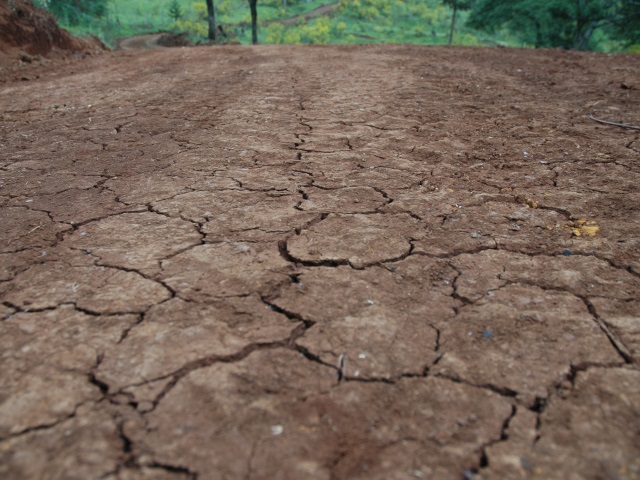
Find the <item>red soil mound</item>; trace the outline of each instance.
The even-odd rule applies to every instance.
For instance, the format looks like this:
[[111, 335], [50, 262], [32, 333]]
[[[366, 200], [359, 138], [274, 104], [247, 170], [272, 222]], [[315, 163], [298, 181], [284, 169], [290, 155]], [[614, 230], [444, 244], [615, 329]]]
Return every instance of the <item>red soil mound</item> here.
[[75, 38], [66, 31], [60, 28], [51, 14], [34, 6], [30, 0], [8, 0], [0, 2], [0, 67], [11, 66], [20, 60], [30, 62], [36, 56], [47, 57], [66, 56], [70, 54], [81, 52], [91, 52], [107, 48], [97, 40], [88, 40]]

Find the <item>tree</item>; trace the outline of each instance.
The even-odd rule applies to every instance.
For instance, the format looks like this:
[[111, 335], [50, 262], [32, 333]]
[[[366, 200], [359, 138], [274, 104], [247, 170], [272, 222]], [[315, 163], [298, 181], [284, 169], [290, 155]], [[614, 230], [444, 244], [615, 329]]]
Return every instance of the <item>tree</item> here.
[[[615, 38], [637, 39], [640, 35], [640, 0], [514, 0], [507, 2], [500, 0], [478, 0], [472, 5], [469, 26], [481, 30], [492, 32], [499, 28], [507, 27], [524, 41], [537, 47], [558, 47], [585, 50], [593, 48], [592, 41], [594, 32], [598, 29], [608, 29]], [[635, 24], [627, 19], [636, 19]]]
[[207, 9], [208, 31], [208, 39], [214, 42], [217, 40], [216, 34], [215, 8], [213, 0], [206, 0]]
[[442, 3], [451, 7], [453, 11], [452, 14], [452, 19], [450, 29], [449, 41], [449, 45], [452, 45], [457, 13], [458, 10], [466, 10], [470, 9], [472, 4], [472, 0], [442, 0]]
[[248, 0], [251, 12], [252, 32], [252, 41], [253, 45], [258, 44], [257, 25], [257, 0]]
[[511, 2], [503, 2], [499, 0], [478, 0], [471, 12], [468, 22], [469, 26], [492, 33], [496, 30], [506, 26], [524, 41], [537, 47], [547, 46], [542, 30], [542, 25], [548, 23], [548, 11], [540, 7], [540, 3], [536, 0], [515, 0]]
[[172, 0], [172, 1], [169, 7], [169, 14], [171, 18], [173, 18], [174, 22], [182, 18], [183, 14], [182, 9], [178, 0]]
[[640, 45], [640, 0], [628, 0], [622, 2], [616, 21], [612, 22], [610, 29], [610, 33], [612, 37], [622, 42], [625, 46]]

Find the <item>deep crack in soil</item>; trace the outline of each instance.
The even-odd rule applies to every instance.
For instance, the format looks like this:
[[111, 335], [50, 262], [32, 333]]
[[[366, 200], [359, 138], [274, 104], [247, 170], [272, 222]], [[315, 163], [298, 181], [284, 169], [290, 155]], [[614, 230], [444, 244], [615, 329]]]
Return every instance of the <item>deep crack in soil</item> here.
[[5, 78], [0, 93], [0, 378], [0, 477], [10, 479], [345, 479], [640, 478], [640, 152], [640, 132], [591, 121], [588, 116], [626, 125], [640, 124], [638, 56], [551, 51], [393, 46], [326, 47], [228, 46], [111, 53], [94, 58], [34, 66], [27, 83]]

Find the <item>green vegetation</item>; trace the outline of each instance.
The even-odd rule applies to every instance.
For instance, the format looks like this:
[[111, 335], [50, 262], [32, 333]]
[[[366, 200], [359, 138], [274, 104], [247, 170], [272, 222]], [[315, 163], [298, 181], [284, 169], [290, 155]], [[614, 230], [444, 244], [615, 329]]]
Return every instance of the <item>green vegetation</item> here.
[[478, 0], [473, 3], [469, 25], [492, 33], [498, 28], [506, 28], [517, 35], [523, 42], [539, 47], [556, 47], [586, 50], [599, 50], [631, 45], [640, 43], [640, 2], [636, 0], [549, 0], [545, 1], [533, 0], [512, 0], [508, 2], [501, 0]]
[[[324, 16], [305, 22], [299, 22], [289, 25], [274, 23], [266, 27], [265, 43], [361, 44], [370, 43], [402, 43], [435, 45], [448, 43], [452, 9], [437, 0], [409, 0], [403, 1], [381, 0], [341, 0], [330, 16]], [[513, 39], [501, 32], [489, 34], [466, 28], [462, 24], [468, 14], [463, 14], [456, 33], [454, 43], [462, 45], [516, 45]]]
[[105, 17], [108, 11], [107, 0], [46, 0], [45, 4], [59, 19], [63, 23], [75, 26], [88, 22]]
[[181, 6], [178, 0], [172, 0], [171, 4], [169, 6], [169, 15], [173, 20], [174, 22], [177, 21], [183, 17], [182, 7]]
[[[258, 19], [260, 42], [265, 43], [353, 44], [364, 43], [399, 43], [422, 44], [492, 45], [575, 48], [608, 51], [640, 51], [640, 2], [635, 0], [329, 0], [258, 0]], [[168, 30], [188, 33], [194, 41], [207, 42], [208, 32], [206, 0], [35, 0], [57, 15], [62, 25], [76, 35], [96, 35], [112, 46], [117, 38], [138, 34]], [[218, 35], [218, 40], [251, 44], [251, 17], [248, 0], [214, 0], [216, 23], [222, 27], [227, 37]], [[322, 12], [313, 12], [323, 6]]]

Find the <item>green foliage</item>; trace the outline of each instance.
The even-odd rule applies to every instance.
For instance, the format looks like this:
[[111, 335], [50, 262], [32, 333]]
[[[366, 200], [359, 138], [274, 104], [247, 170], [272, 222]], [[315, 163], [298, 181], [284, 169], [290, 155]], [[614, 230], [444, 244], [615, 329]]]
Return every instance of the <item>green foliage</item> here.
[[442, 0], [443, 4], [448, 6], [451, 8], [456, 8], [459, 10], [467, 10], [471, 8], [473, 4], [473, 0]]
[[182, 18], [183, 17], [183, 13], [182, 8], [178, 0], [172, 0], [169, 7], [169, 15], [174, 21], [174, 22]]
[[287, 28], [281, 23], [271, 23], [267, 28], [266, 43], [271, 43], [280, 44], [284, 43], [291, 44], [303, 43], [312, 44], [327, 44], [332, 40], [333, 34], [338, 35], [347, 27], [342, 21], [340, 24], [335, 24], [328, 17], [324, 16], [315, 21], [300, 26], [296, 28]]
[[457, 17], [459, 11], [464, 10], [469, 10], [473, 4], [473, 0], [441, 0], [443, 4], [449, 6], [452, 10], [451, 22], [449, 40], [449, 45], [453, 44], [454, 35]]
[[381, 16], [389, 16], [392, 8], [392, 0], [341, 0], [339, 9], [342, 14], [356, 19], [371, 20], [377, 19]]
[[192, 4], [192, 9], [190, 13], [190, 17], [196, 21], [207, 22], [208, 14], [207, 7], [205, 2], [200, 2]]
[[318, 19], [314, 24], [308, 25], [301, 28], [301, 38], [304, 43], [317, 44], [328, 44], [331, 39], [331, 23], [329, 18], [325, 16]]
[[190, 37], [195, 40], [199, 39], [206, 38], [208, 34], [208, 25], [196, 20], [190, 19], [178, 19], [168, 25], [169, 29], [175, 32], [184, 32], [188, 33]]
[[223, 17], [228, 16], [231, 12], [233, 8], [231, 0], [223, 0], [216, 3], [216, 9], [217, 15]]
[[640, 0], [625, 0], [620, 2], [616, 17], [612, 23], [610, 30], [611, 36], [621, 42], [628, 47], [635, 47], [636, 53], [640, 47]]
[[473, 28], [493, 32], [501, 28], [505, 28], [517, 35], [524, 43], [538, 47], [555, 47], [585, 49], [595, 49], [598, 43], [594, 41], [594, 33], [597, 29], [608, 28], [614, 37], [632, 43], [640, 37], [640, 3], [636, 0], [613, 1], [609, 0], [514, 0], [507, 2], [500, 0], [477, 0], [473, 5], [468, 25]]
[[[456, 45], [486, 45], [555, 46], [637, 51], [640, 43], [640, 0], [340, 0], [338, 7], [321, 17], [305, 20], [302, 16], [324, 5], [333, 4], [336, 0], [260, 0], [258, 6], [262, 41], [269, 43], [411, 43], [436, 45], [447, 43], [452, 19], [452, 7], [457, 1]], [[113, 45], [119, 37], [170, 29], [188, 32], [192, 39], [206, 41], [208, 30], [205, 0], [35, 0], [56, 12], [62, 24], [76, 34], [92, 34]], [[216, 0], [216, 19], [228, 35], [227, 39], [251, 43], [250, 13], [247, 0]], [[612, 2], [615, 15], [591, 31], [583, 27], [582, 46], [576, 43], [576, 5], [584, 4], [580, 18], [586, 18], [589, 26], [600, 15], [605, 2]], [[283, 21], [297, 16], [297, 21]], [[180, 18], [172, 14], [180, 10]]]
[[61, 23], [73, 25], [78, 25], [84, 21], [89, 21], [94, 18], [101, 18], [105, 16], [107, 12], [107, 0], [49, 0], [47, 3], [49, 10], [54, 13]]
[[266, 35], [265, 39], [266, 43], [273, 44], [280, 44], [284, 43], [283, 38], [284, 40], [284, 34], [286, 30], [285, 26], [280, 23], [276, 22], [271, 24], [267, 27]]
[[422, 24], [425, 24], [431, 26], [442, 24], [446, 22], [450, 14], [449, 9], [441, 5], [429, 5], [428, 3], [418, 2], [413, 2], [413, 4], [409, 3], [407, 6], [408, 10], [412, 16], [419, 18]]
[[267, 28], [267, 33], [265, 39], [265, 43], [276, 44], [298, 44], [302, 43], [302, 38], [299, 32], [294, 29], [288, 29], [281, 23], [276, 22], [270, 24]]

